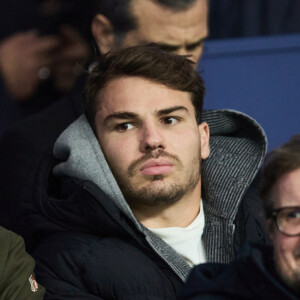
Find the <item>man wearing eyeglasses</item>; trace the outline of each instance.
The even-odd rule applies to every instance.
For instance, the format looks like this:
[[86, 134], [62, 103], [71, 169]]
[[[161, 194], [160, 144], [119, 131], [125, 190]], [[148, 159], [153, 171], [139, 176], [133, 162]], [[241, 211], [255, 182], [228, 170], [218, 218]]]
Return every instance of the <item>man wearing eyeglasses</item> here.
[[223, 299], [281, 299], [300, 299], [300, 133], [291, 138], [289, 142], [270, 152], [266, 158], [262, 174], [260, 193], [263, 202], [269, 235], [272, 243], [272, 247], [264, 247], [252, 245], [246, 245], [238, 258], [232, 263], [228, 265], [216, 264], [206, 264], [197, 266], [192, 272], [187, 283], [184, 294], [184, 299], [208, 299], [212, 300]]
[[274, 250], [274, 261], [276, 270], [280, 277], [286, 285], [295, 291], [300, 295], [300, 133], [292, 138], [290, 142], [275, 150], [270, 153], [266, 161], [261, 188], [261, 197], [263, 200], [265, 212], [267, 220], [269, 234], [273, 244]]

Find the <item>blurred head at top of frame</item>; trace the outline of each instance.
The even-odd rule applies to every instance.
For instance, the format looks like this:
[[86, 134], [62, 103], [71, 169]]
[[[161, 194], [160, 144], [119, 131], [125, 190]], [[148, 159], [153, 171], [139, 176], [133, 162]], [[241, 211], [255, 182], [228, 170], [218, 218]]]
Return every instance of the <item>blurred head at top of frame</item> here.
[[92, 32], [98, 46], [100, 53], [103, 54], [116, 47], [124, 47], [137, 45], [147, 43], [157, 43], [164, 50], [172, 52], [181, 55], [190, 55], [190, 59], [196, 63], [198, 62], [202, 55], [203, 49], [203, 44], [208, 35], [208, 0], [100, 0], [97, 9], [98, 13], [94, 18], [92, 25]]

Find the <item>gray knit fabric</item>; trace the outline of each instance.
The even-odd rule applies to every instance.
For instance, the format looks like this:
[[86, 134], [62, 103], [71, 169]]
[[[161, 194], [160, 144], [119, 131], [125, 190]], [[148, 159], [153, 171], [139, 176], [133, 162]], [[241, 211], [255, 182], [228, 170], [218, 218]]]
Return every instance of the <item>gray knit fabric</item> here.
[[[266, 149], [266, 138], [262, 129], [254, 120], [243, 114], [232, 110], [215, 110], [203, 112], [203, 120], [209, 124], [211, 135], [210, 143], [211, 155], [202, 163], [202, 193], [206, 222], [204, 232], [204, 239], [207, 257], [208, 261], [229, 263], [234, 257], [233, 248], [233, 238], [235, 229], [233, 224], [241, 199], [254, 178], [262, 162]], [[183, 258], [157, 236], [137, 221], [121, 192], [116, 181], [111, 172], [96, 138], [85, 117], [81, 116], [64, 131], [55, 143], [54, 150], [54, 156], [62, 162], [54, 168], [54, 174], [59, 176], [66, 175], [83, 180], [93, 181], [101, 190], [111, 198], [122, 211], [132, 219], [138, 229], [144, 233], [149, 244], [157, 254], [162, 257], [183, 281], [187, 278], [190, 268]]]
[[211, 132], [210, 146], [211, 150], [209, 158], [203, 162], [202, 169], [202, 194], [206, 220], [204, 234], [204, 238], [208, 261], [226, 263], [230, 262], [234, 258], [233, 247], [233, 240], [235, 228], [233, 223], [238, 210], [241, 199], [257, 173], [262, 163], [267, 148], [266, 137], [264, 132], [257, 122], [246, 115], [232, 110], [217, 110], [204, 112], [203, 118], [209, 125]]

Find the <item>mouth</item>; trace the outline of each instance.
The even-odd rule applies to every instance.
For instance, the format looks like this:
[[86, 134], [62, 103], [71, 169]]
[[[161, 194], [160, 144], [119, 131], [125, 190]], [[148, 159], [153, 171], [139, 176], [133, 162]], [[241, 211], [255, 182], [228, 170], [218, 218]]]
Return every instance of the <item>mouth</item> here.
[[140, 171], [143, 175], [148, 175], [152, 176], [157, 175], [164, 175], [171, 172], [174, 168], [174, 166], [169, 160], [165, 159], [151, 159], [141, 166]]

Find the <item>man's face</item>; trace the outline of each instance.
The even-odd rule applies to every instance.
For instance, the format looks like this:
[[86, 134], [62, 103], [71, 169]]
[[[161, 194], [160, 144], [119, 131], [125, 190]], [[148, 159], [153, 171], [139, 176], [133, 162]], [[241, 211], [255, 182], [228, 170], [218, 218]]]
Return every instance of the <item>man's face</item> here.
[[200, 190], [200, 162], [201, 158], [205, 159], [209, 153], [208, 141], [209, 137], [208, 125], [204, 122], [198, 127], [195, 117], [195, 111], [191, 101], [189, 93], [171, 89], [163, 85], [138, 77], [124, 77], [111, 80], [98, 94], [99, 106], [95, 118], [97, 137], [112, 171], [126, 199], [130, 205], [156, 206], [163, 203], [167, 205], [174, 203], [195, 190], [197, 186]]
[[[300, 294], [300, 236], [287, 236], [282, 233], [276, 228], [270, 228], [270, 236], [273, 242], [276, 267], [280, 275], [286, 284], [290, 286]], [[274, 188], [273, 192], [275, 208], [294, 206], [300, 206], [300, 190], [299, 186], [300, 180], [300, 169], [296, 170], [284, 175], [278, 182]]]
[[181, 55], [191, 55], [191, 59], [196, 63], [199, 61], [203, 51], [203, 43], [208, 35], [208, 9], [207, 0], [196, 0], [194, 4], [187, 9], [177, 12], [175, 11], [160, 5], [150, 0], [132, 0], [131, 5], [131, 13], [135, 16], [137, 23], [137, 27], [126, 34], [122, 46], [131, 46], [140, 44], [146, 42], [151, 42], [160, 43], [165, 50]]

